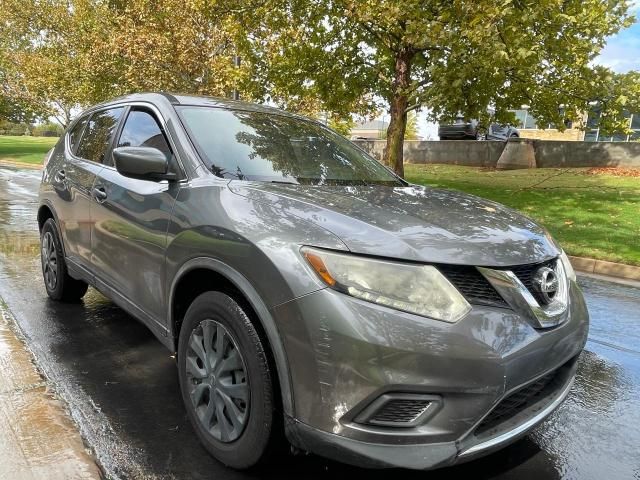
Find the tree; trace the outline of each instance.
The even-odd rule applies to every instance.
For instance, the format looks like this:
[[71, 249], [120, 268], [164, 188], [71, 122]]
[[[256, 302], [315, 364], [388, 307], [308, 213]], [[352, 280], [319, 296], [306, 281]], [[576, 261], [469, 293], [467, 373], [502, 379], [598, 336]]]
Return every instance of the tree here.
[[596, 82], [599, 87], [593, 96], [590, 105], [590, 114], [597, 118], [597, 125], [600, 129], [601, 133], [606, 135], [619, 133], [630, 134], [629, 113], [636, 115], [640, 112], [640, 72], [634, 71], [623, 74], [617, 74], [599, 66], [594, 72], [601, 78]]
[[133, 92], [156, 90], [222, 96], [229, 96], [234, 87], [240, 87], [247, 99], [255, 99], [253, 84], [248, 81], [248, 68], [233, 66], [235, 25], [227, 14], [217, 15], [221, 4], [196, 0], [159, 0], [152, 2], [141, 0], [100, 2], [96, 0], [51, 0], [44, 2], [33, 0], [0, 0], [3, 4], [0, 37], [7, 65], [11, 65], [8, 83], [13, 97], [31, 105], [44, 116], [54, 115], [64, 126], [68, 122], [74, 109]]
[[[412, 111], [407, 114], [406, 128], [405, 129], [404, 140], [413, 140], [418, 139], [418, 117], [416, 111]], [[379, 137], [381, 139], [387, 139], [387, 131], [383, 131]]]
[[577, 118], [601, 85], [602, 77], [589, 66], [608, 36], [631, 23], [626, 0], [454, 0], [425, 2], [418, 0], [261, 0], [249, 6], [230, 8], [239, 18], [246, 31], [238, 42], [246, 57], [250, 58], [266, 89], [276, 97], [302, 98], [310, 96], [319, 98], [325, 109], [332, 111], [372, 112], [383, 101], [390, 113], [384, 161], [403, 175], [403, 144], [409, 112], [428, 106], [432, 119], [450, 118], [459, 112], [488, 124], [488, 108], [493, 107], [495, 121], [513, 120], [507, 109], [527, 103], [536, 117], [545, 123], [562, 123], [560, 117]]

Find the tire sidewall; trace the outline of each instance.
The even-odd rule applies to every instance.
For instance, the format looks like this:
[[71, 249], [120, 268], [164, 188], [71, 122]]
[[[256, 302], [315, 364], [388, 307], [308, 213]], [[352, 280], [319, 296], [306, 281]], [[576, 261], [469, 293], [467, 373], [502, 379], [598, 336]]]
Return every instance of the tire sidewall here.
[[[64, 287], [64, 281], [66, 277], [66, 266], [61, 242], [58, 233], [57, 225], [53, 219], [48, 219], [43, 226], [41, 233], [40, 244], [41, 270], [42, 268], [43, 279], [47, 293], [52, 299], [59, 300], [63, 297]], [[55, 289], [50, 290], [44, 278], [44, 261], [42, 249], [43, 240], [46, 233], [51, 233], [56, 251], [57, 259], [57, 272], [56, 285]]]
[[[189, 419], [201, 442], [212, 455], [227, 465], [237, 468], [249, 468], [260, 461], [267, 449], [273, 428], [274, 414], [273, 390], [270, 371], [264, 347], [248, 316], [235, 300], [221, 292], [207, 292], [196, 298], [187, 311], [180, 332], [178, 352], [178, 367], [180, 388]], [[216, 439], [203, 429], [192, 406], [186, 372], [186, 355], [192, 331], [205, 319], [212, 319], [223, 325], [231, 334], [243, 358], [250, 390], [250, 402], [249, 419], [240, 437], [232, 442], [224, 443]]]

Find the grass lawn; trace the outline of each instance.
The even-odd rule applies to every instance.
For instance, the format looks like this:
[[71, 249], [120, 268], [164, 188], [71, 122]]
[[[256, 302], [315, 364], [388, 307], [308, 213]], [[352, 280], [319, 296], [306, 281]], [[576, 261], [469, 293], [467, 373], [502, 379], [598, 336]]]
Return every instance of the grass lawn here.
[[33, 164], [41, 164], [47, 151], [53, 147], [58, 140], [56, 137], [42, 137], [20, 136], [0, 136], [0, 160]]
[[540, 169], [499, 171], [470, 167], [442, 165], [405, 165], [405, 176], [409, 182], [459, 190], [496, 201], [521, 211], [543, 225], [561, 243], [568, 254], [636, 265], [640, 265], [640, 178], [587, 174], [585, 169]]

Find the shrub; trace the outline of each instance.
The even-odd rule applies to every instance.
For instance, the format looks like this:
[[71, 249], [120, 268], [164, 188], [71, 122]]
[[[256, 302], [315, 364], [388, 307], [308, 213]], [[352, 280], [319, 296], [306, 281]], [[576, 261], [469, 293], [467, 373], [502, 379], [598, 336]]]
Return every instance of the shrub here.
[[47, 123], [35, 126], [32, 128], [31, 135], [35, 136], [50, 137], [58, 137], [62, 135], [64, 131], [61, 126], [57, 124], [52, 122]]

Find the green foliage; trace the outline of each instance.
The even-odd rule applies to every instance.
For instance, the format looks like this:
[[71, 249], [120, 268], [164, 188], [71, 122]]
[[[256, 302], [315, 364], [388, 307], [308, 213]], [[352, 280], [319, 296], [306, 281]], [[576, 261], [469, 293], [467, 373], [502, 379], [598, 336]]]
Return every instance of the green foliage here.
[[20, 136], [53, 137], [58, 137], [63, 134], [64, 130], [59, 124], [53, 122], [49, 122], [37, 125], [24, 122], [11, 122], [4, 120], [0, 120], [0, 135]]
[[585, 169], [536, 169], [509, 171], [498, 171], [467, 167], [443, 165], [407, 165], [407, 180], [416, 183], [454, 189], [481, 196], [505, 204], [522, 212], [544, 225], [570, 255], [582, 256], [636, 265], [640, 265], [640, 217], [637, 212], [640, 201], [640, 183], [637, 178], [587, 174]]
[[630, 134], [628, 113], [640, 113], [640, 72], [632, 71], [625, 74], [616, 74], [598, 66], [595, 71], [600, 77], [597, 90], [593, 96], [593, 100], [590, 111], [599, 114], [597, 123], [603, 135], [619, 133]]
[[30, 124], [22, 122], [18, 122], [0, 121], [0, 135], [8, 135], [15, 136], [30, 135], [32, 126]]
[[0, 57], [0, 65], [9, 66], [6, 85], [12, 97], [29, 104], [44, 117], [54, 115], [63, 126], [69, 123], [72, 110], [127, 93], [158, 90], [222, 96], [229, 96], [234, 86], [239, 86], [248, 99], [255, 98], [246, 79], [248, 68], [235, 68], [232, 59], [235, 49], [232, 37], [238, 28], [222, 10], [222, 2], [205, 2], [198, 0], [160, 0], [156, 2], [137, 0], [126, 2], [102, 2], [94, 0], [52, 0], [45, 2], [34, 0], [3, 0], [3, 16], [0, 23], [0, 44], [6, 47]]
[[407, 121], [405, 133], [404, 138], [406, 140], [413, 140], [418, 139], [418, 117], [415, 111], [410, 111], [407, 116]]
[[56, 123], [52, 122], [48, 122], [46, 123], [34, 126], [31, 129], [31, 135], [38, 137], [60, 137], [64, 132], [63, 127]]
[[327, 125], [333, 130], [347, 138], [349, 138], [351, 131], [355, 127], [356, 123], [351, 116], [344, 118], [340, 118], [334, 116], [328, 119]]

